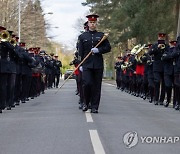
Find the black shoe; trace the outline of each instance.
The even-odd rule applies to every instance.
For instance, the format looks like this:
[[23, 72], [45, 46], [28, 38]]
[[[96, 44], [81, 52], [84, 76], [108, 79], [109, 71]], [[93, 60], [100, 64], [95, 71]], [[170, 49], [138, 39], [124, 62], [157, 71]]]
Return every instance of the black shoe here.
[[91, 113], [98, 113], [98, 110], [95, 109], [91, 109]]
[[136, 97], [139, 97], [139, 94], [136, 94]]
[[27, 99], [26, 97], [25, 101], [29, 101], [28, 97]]
[[149, 103], [152, 103], [154, 101], [151, 99], [150, 98]]
[[85, 105], [83, 105], [82, 110], [84, 112], [88, 110], [88, 107]]
[[14, 103], [12, 106], [11, 104], [11, 108], [15, 108], [15, 107]]
[[79, 106], [79, 109], [82, 109], [83, 107], [83, 105], [81, 103]]
[[31, 99], [34, 99], [34, 97], [31, 97]]
[[179, 110], [179, 105], [177, 105], [173, 108], [175, 108], [175, 110]]
[[143, 99], [146, 100], [146, 96], [144, 94]]
[[163, 101], [159, 101], [159, 105], [163, 105]]
[[168, 107], [169, 106], [169, 102], [165, 102], [164, 105], [164, 107]]
[[11, 107], [7, 107], [7, 110], [11, 110]]
[[15, 105], [18, 106], [20, 105], [19, 102], [16, 102]]
[[158, 105], [158, 101], [156, 101], [155, 100], [154, 105]]
[[2, 113], [2, 110], [0, 108], [0, 113]]

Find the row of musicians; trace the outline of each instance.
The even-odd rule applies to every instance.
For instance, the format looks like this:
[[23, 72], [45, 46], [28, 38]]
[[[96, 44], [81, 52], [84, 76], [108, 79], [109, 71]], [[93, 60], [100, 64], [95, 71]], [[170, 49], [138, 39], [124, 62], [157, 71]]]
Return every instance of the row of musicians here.
[[[165, 43], [162, 44], [163, 41], [165, 41], [165, 33], [161, 38], [158, 34], [158, 41], [154, 45], [150, 44], [145, 46], [145, 52], [139, 57], [135, 54], [130, 53], [123, 57], [118, 57], [115, 64], [117, 89], [125, 90], [126, 91], [137, 97], [141, 97], [144, 99], [149, 98], [149, 102], [152, 103], [154, 100], [154, 104], [157, 105], [159, 104], [168, 107], [171, 100], [172, 92], [173, 90], [173, 107], [177, 110], [179, 110], [180, 102], [180, 44], [180, 37], [177, 38], [177, 41], [170, 41], [169, 44]], [[165, 97], [168, 99], [164, 103]]]
[[[37, 97], [40, 93], [44, 93], [45, 88], [52, 88], [56, 77], [57, 77], [55, 86], [57, 87], [59, 83], [60, 71], [60, 67], [62, 66], [61, 61], [59, 61], [57, 56], [52, 55], [47, 55], [45, 51], [40, 51], [40, 48], [38, 47], [26, 49], [25, 47], [25, 43], [13, 44], [1, 37], [0, 48], [0, 114], [5, 108], [9, 110], [16, 105], [19, 105], [20, 101], [24, 103], [31, 98]], [[0, 30], [2, 30], [2, 27], [0, 27]]]

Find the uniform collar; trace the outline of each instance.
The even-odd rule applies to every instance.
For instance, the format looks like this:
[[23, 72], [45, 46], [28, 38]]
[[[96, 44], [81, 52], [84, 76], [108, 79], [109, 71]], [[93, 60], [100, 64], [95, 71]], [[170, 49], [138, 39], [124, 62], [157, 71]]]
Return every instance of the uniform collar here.
[[92, 31], [89, 30], [88, 32], [92, 34], [96, 33], [97, 31], [96, 30]]

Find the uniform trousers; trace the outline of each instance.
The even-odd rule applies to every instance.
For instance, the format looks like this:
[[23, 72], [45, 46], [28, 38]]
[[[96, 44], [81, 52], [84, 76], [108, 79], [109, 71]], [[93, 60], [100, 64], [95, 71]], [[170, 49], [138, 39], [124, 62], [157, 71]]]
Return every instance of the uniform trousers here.
[[120, 88], [121, 86], [121, 72], [120, 71], [116, 71], [116, 80], [117, 88]]
[[100, 101], [101, 93], [101, 88], [103, 72], [103, 69], [95, 69], [87, 68], [83, 68], [82, 78], [83, 80], [83, 85], [84, 99], [84, 103], [88, 106], [91, 100], [91, 107], [94, 109], [98, 110]]
[[0, 108], [3, 109], [7, 106], [8, 107], [12, 107], [10, 106], [14, 105], [14, 92], [15, 86], [16, 74], [8, 73], [1, 73], [0, 76], [0, 102], [1, 102], [0, 104]]
[[21, 74], [17, 74], [16, 76], [15, 87], [14, 100], [14, 102], [19, 102], [21, 94], [22, 88], [22, 75]]
[[169, 102], [170, 104], [172, 91], [173, 81], [173, 75], [169, 75], [165, 74], [164, 77], [165, 86], [167, 97], [167, 102]]
[[174, 82], [176, 90], [175, 91], [176, 95], [175, 93], [177, 103], [180, 107], [180, 72], [179, 74], [175, 74], [174, 77]]
[[57, 88], [59, 84], [60, 74], [55, 74], [55, 85]]
[[[163, 102], [165, 97], [165, 89], [164, 76], [163, 72], [155, 72], [153, 73], [154, 77], [155, 89], [155, 101], [158, 101]], [[160, 83], [161, 85], [161, 90], [160, 101], [159, 99], [160, 87]]]

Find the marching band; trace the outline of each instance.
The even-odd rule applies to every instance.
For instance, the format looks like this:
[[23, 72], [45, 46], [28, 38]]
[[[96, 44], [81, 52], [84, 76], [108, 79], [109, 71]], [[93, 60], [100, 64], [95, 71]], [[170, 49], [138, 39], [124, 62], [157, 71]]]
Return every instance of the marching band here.
[[[117, 88], [127, 92], [132, 95], [143, 98], [144, 100], [148, 98], [150, 103], [154, 102], [154, 105], [164, 105], [164, 107], [168, 107], [172, 100], [174, 106], [175, 110], [179, 110], [180, 100], [179, 94], [180, 82], [180, 47], [179, 49], [180, 43], [180, 37], [177, 38], [177, 41], [169, 41], [168, 45], [165, 40], [167, 34], [163, 33], [159, 33], [157, 42], [154, 44], [141, 45], [137, 45], [129, 52], [124, 56], [118, 56], [114, 67], [116, 70], [116, 78]], [[173, 91], [173, 96], [172, 94]], [[166, 102], [165, 100], [166, 97]]]
[[18, 36], [14, 35], [12, 31], [8, 31], [5, 27], [0, 26], [0, 113], [2, 113], [4, 109], [10, 110], [21, 103], [26, 103], [29, 99], [33, 99], [41, 94], [44, 94], [44, 90], [48, 88], [52, 88], [54, 87], [58, 88], [60, 73], [60, 67], [62, 67], [61, 61], [59, 61], [57, 57], [52, 54], [48, 55], [45, 51], [41, 50], [40, 47], [34, 47], [27, 49], [24, 42], [18, 42]]

